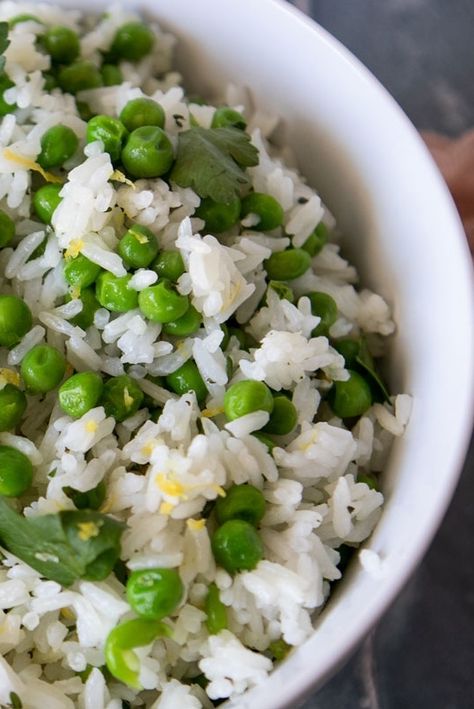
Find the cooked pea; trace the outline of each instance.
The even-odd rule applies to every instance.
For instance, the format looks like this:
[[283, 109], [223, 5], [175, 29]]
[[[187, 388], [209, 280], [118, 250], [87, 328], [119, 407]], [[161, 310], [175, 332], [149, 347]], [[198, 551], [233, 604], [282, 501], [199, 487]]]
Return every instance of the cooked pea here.
[[58, 75], [58, 81], [59, 85], [64, 92], [75, 94], [81, 91], [100, 87], [104, 84], [99, 70], [92, 62], [80, 60], [61, 69]]
[[141, 311], [147, 318], [155, 322], [168, 323], [176, 320], [180, 318], [185, 314], [189, 307], [189, 298], [185, 295], [181, 295], [170, 282], [164, 279], [156, 285], [145, 288], [139, 293], [138, 302]]
[[117, 422], [121, 422], [136, 413], [142, 404], [144, 395], [140, 388], [134, 379], [127, 375], [122, 375], [110, 379], [105, 383], [101, 400], [107, 416], [113, 416]]
[[346, 368], [353, 368], [358, 363], [356, 362], [360, 349], [360, 342], [351, 338], [345, 338], [334, 342], [334, 348], [344, 357], [345, 363]]
[[35, 394], [39, 394], [46, 393], [58, 386], [64, 376], [66, 368], [66, 362], [64, 356], [55, 348], [46, 344], [34, 346], [25, 356], [21, 363], [21, 374], [27, 390]]
[[76, 106], [78, 114], [83, 121], [88, 122], [95, 115], [88, 104], [85, 102], [76, 100]]
[[137, 178], [155, 178], [167, 173], [173, 162], [174, 156], [172, 144], [164, 130], [156, 126], [144, 126], [134, 130], [130, 134], [122, 151], [121, 159], [127, 173], [131, 176]]
[[[95, 290], [90, 287], [81, 290], [80, 294], [80, 298], [82, 302], [82, 310], [70, 320], [71, 323], [85, 330], [93, 324], [95, 312], [99, 309], [100, 305], [95, 295]], [[71, 300], [71, 298], [67, 296], [66, 300]]]
[[32, 327], [32, 315], [30, 309], [23, 300], [16, 296], [10, 295], [0, 296], [0, 345], [7, 347], [12, 347], [18, 343], [22, 338]]
[[211, 583], [209, 587], [205, 602], [205, 611], [207, 616], [206, 621], [207, 629], [210, 634], [216, 634], [228, 627], [227, 609], [220, 599], [219, 590], [215, 583]]
[[262, 430], [265, 433], [269, 433], [275, 435], [285, 435], [293, 431], [297, 423], [297, 412], [293, 403], [285, 396], [282, 395], [274, 397], [274, 406], [268, 422]]
[[96, 115], [88, 121], [87, 128], [87, 142], [90, 143], [99, 140], [103, 143], [104, 151], [109, 153], [110, 157], [113, 162], [117, 161], [120, 157], [123, 144], [127, 136], [127, 131], [124, 125], [118, 119], [105, 115]]
[[211, 126], [212, 128], [227, 127], [234, 127], [238, 129], [245, 130], [247, 125], [246, 121], [241, 113], [227, 106], [223, 106], [218, 108], [217, 108], [213, 116]]
[[[104, 652], [107, 669], [113, 676], [125, 684], [135, 689], [141, 690], [140, 675], [141, 661], [138, 655], [134, 652], [134, 648], [150, 645], [157, 637], [169, 634], [169, 627], [160, 621], [151, 621], [140, 617], [127, 621], [114, 627], [107, 636]], [[122, 706], [126, 706], [123, 701]]]
[[335, 322], [337, 319], [338, 311], [337, 304], [331, 296], [323, 292], [313, 292], [308, 295], [311, 305], [311, 310], [312, 314], [321, 318], [320, 322], [312, 332], [312, 336], [328, 336], [330, 328]]
[[302, 249], [308, 252], [311, 257], [313, 257], [319, 253], [327, 242], [329, 237], [329, 233], [325, 224], [321, 222], [314, 230], [306, 240], [302, 246]]
[[348, 380], [344, 381], [336, 381], [329, 392], [328, 399], [334, 413], [341, 418], [351, 418], [360, 416], [368, 410], [372, 403], [372, 396], [370, 386], [362, 376], [353, 370], [348, 370], [350, 375]]
[[286, 658], [291, 649], [291, 646], [285, 642], [286, 641], [282, 638], [271, 642], [268, 649], [275, 661], [280, 662]]
[[33, 476], [33, 467], [28, 457], [20, 451], [13, 447], [0, 445], [0, 495], [8, 497], [17, 497], [21, 495], [30, 487]]
[[21, 420], [26, 409], [27, 403], [25, 395], [17, 386], [11, 384], [7, 384], [0, 391], [0, 431], [8, 431], [16, 427]]
[[64, 64], [69, 64], [77, 58], [80, 52], [80, 47], [79, 38], [76, 32], [67, 27], [57, 25], [48, 29], [42, 38], [42, 44], [50, 56], [53, 62]]
[[269, 453], [271, 454], [273, 449], [276, 445], [276, 443], [270, 438], [264, 434], [259, 431], [257, 431], [252, 433], [252, 435], [265, 445], [267, 448]]
[[127, 275], [118, 277], [109, 272], [104, 272], [98, 278], [96, 284], [96, 296], [101, 306], [113, 312], [126, 312], [135, 308], [138, 306], [138, 292], [129, 287], [131, 275]]
[[297, 248], [292, 248], [281, 252], [274, 252], [264, 264], [269, 279], [283, 281], [296, 279], [304, 274], [311, 267], [311, 258], [307, 252]]
[[132, 572], [127, 582], [126, 590], [128, 602], [137, 615], [150, 620], [159, 620], [171, 614], [181, 602], [184, 594], [184, 587], [177, 570], [170, 568], [151, 568], [149, 569], [137, 570]]
[[106, 486], [104, 481], [100, 481], [97, 486], [90, 490], [83, 492], [70, 487], [63, 488], [63, 492], [71, 499], [78, 510], [99, 510], [103, 504], [106, 497]]
[[164, 333], [175, 336], [184, 337], [190, 336], [198, 330], [202, 323], [202, 315], [195, 309], [193, 305], [189, 305], [188, 310], [180, 318], [164, 324], [162, 329]]
[[128, 266], [134, 268], [144, 268], [148, 267], [158, 253], [158, 243], [157, 238], [153, 232], [145, 226], [138, 224], [134, 224], [125, 234], [121, 239], [118, 246], [118, 251], [124, 262]]
[[38, 189], [34, 194], [32, 200], [33, 209], [40, 220], [46, 224], [50, 224], [54, 213], [61, 201], [60, 192], [62, 188], [62, 185], [54, 184], [46, 184]]
[[11, 243], [15, 235], [15, 225], [12, 219], [7, 213], [0, 209], [0, 248], [7, 246]]
[[153, 47], [155, 39], [153, 31], [144, 23], [136, 22], [128, 22], [120, 27], [115, 34], [111, 47], [110, 54], [117, 59], [124, 59], [128, 61], [135, 62], [140, 60], [150, 53]]
[[164, 129], [165, 121], [165, 112], [161, 105], [152, 99], [145, 97], [130, 100], [124, 107], [120, 114], [120, 119], [128, 131], [131, 132], [138, 128], [145, 126], [156, 126]]
[[177, 394], [182, 395], [191, 391], [195, 392], [198, 403], [202, 403], [206, 398], [208, 393], [206, 386], [197, 366], [193, 360], [189, 360], [172, 373], [166, 376], [166, 380], [167, 386]]
[[67, 160], [73, 156], [77, 149], [79, 144], [78, 138], [72, 129], [62, 124], [59, 124], [52, 127], [45, 132], [41, 139], [41, 151], [37, 158], [37, 162], [45, 169], [62, 166]]
[[256, 527], [262, 519], [265, 513], [266, 505], [265, 499], [261, 490], [249, 484], [242, 484], [240, 485], [234, 485], [226, 491], [226, 496], [218, 498], [215, 505], [215, 513], [218, 524], [221, 525], [232, 519], [238, 519], [245, 520]]
[[357, 475], [357, 482], [364, 483], [371, 489], [378, 491], [380, 489], [377, 478], [373, 474], [369, 473], [360, 473], [360, 471]]
[[185, 266], [183, 260], [179, 251], [169, 251], [165, 250], [160, 253], [152, 264], [151, 268], [156, 271], [160, 279], [165, 279], [176, 282], [185, 271]]
[[58, 87], [56, 76], [49, 72], [42, 72], [44, 81], [44, 83], [43, 87], [45, 91], [49, 92]]
[[254, 569], [263, 557], [263, 544], [257, 531], [253, 525], [241, 519], [230, 519], [218, 528], [212, 537], [211, 544], [214, 557], [217, 563], [231, 574], [241, 571]]
[[271, 414], [274, 404], [274, 400], [270, 390], [263, 382], [251, 380], [242, 380], [230, 386], [226, 392], [224, 398], [224, 408], [225, 414], [228, 420], [233, 420], [250, 413], [257, 411], [266, 411]]
[[79, 254], [78, 256], [66, 262], [64, 269], [64, 277], [68, 284], [74, 287], [85, 288], [91, 285], [95, 282], [102, 270], [100, 266], [90, 260], [82, 254]]
[[260, 231], [270, 231], [280, 226], [283, 222], [284, 212], [277, 200], [270, 195], [264, 193], [252, 192], [242, 199], [241, 218], [244, 218], [250, 214], [254, 214], [258, 216], [259, 220], [257, 224], [252, 226], [252, 229]]
[[238, 221], [240, 213], [240, 199], [237, 197], [231, 202], [227, 204], [216, 202], [208, 197], [202, 199], [200, 205], [195, 212], [196, 216], [205, 221], [205, 229], [209, 232], [218, 234], [228, 230], [234, 226]]
[[14, 86], [14, 82], [11, 81], [7, 75], [3, 73], [0, 76], [0, 117], [6, 116], [8, 114], [13, 113], [17, 109], [17, 105], [14, 103], [8, 103], [5, 99], [4, 95], [5, 91]]
[[58, 393], [59, 403], [63, 411], [73, 418], [79, 418], [97, 405], [101, 397], [103, 389], [102, 377], [98, 373], [91, 371], [76, 374], [68, 378], [61, 386]]
[[275, 291], [280, 299], [285, 299], [292, 303], [295, 301], [293, 290], [284, 282], [273, 280], [268, 281], [268, 287]]
[[104, 86], [112, 86], [121, 84], [123, 81], [123, 77], [120, 68], [112, 64], [103, 64], [101, 70], [102, 80]]

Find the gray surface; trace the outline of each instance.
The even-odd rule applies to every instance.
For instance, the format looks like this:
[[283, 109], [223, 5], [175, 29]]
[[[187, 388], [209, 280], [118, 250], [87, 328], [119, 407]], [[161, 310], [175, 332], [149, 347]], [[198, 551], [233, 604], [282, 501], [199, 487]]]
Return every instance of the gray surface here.
[[[305, 709], [472, 709], [474, 705], [474, 567], [472, 561], [472, 541], [474, 537], [474, 441], [469, 452], [459, 486], [447, 515], [425, 559], [406, 588], [372, 634], [343, 669], [304, 705]], [[474, 125], [474, 2], [469, 0], [295, 0], [295, 4], [306, 10], [366, 64], [395, 97], [418, 128], [430, 128], [454, 134]], [[437, 475], [433, 470], [433, 485]]]

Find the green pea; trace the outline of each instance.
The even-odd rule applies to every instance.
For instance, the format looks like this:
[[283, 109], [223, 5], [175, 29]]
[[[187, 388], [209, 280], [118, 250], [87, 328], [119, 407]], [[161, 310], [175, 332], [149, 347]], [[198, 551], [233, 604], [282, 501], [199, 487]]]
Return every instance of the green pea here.
[[157, 238], [153, 232], [145, 226], [134, 224], [125, 234], [121, 239], [118, 246], [118, 251], [124, 262], [128, 266], [134, 268], [147, 268], [156, 256], [159, 248]]
[[64, 356], [55, 348], [46, 344], [35, 346], [26, 354], [21, 363], [21, 374], [26, 387], [31, 393], [38, 394], [46, 393], [58, 386], [64, 376], [66, 369], [66, 362]]
[[243, 350], [248, 350], [248, 344], [246, 334], [241, 328], [230, 326], [228, 326], [227, 329], [229, 337], [235, 337], [239, 344], [239, 348]]
[[189, 307], [189, 298], [185, 295], [181, 295], [168, 280], [164, 279], [156, 285], [145, 288], [139, 293], [138, 302], [141, 311], [147, 318], [155, 322], [166, 323], [179, 319], [185, 314]]
[[15, 448], [8, 446], [0, 445], [0, 495], [8, 497], [17, 497], [21, 495], [30, 487], [33, 476], [33, 467], [31, 462], [27, 456]]
[[117, 161], [120, 157], [123, 144], [127, 136], [127, 131], [124, 125], [118, 119], [105, 115], [96, 115], [88, 121], [87, 128], [87, 142], [90, 143], [99, 140], [103, 143], [105, 152], [109, 153], [110, 157], [113, 162]]
[[362, 376], [353, 370], [348, 370], [350, 375], [348, 381], [336, 381], [329, 392], [328, 399], [334, 413], [341, 418], [351, 418], [360, 416], [368, 410], [372, 403], [372, 396], [370, 386]]
[[208, 393], [206, 386], [197, 366], [193, 360], [189, 360], [172, 373], [166, 376], [166, 382], [168, 387], [177, 394], [182, 395], [191, 391], [195, 392], [198, 403], [202, 403], [206, 398]]
[[31, 14], [28, 14], [19, 14], [12, 18], [8, 21], [9, 27], [12, 28], [18, 24], [26, 22], [33, 21], [40, 25], [44, 24], [39, 18]]
[[30, 309], [23, 300], [16, 296], [10, 295], [0, 296], [0, 345], [7, 347], [12, 347], [18, 343], [22, 338], [32, 327], [32, 315]]
[[377, 478], [373, 474], [369, 473], [360, 473], [360, 471], [357, 475], [357, 482], [364, 483], [371, 489], [378, 491], [380, 489]]
[[111, 86], [120, 85], [123, 81], [123, 77], [120, 68], [112, 64], [103, 64], [101, 70], [102, 80], [104, 86]]
[[211, 126], [212, 128], [227, 127], [234, 127], [242, 130], [246, 130], [247, 122], [241, 113], [227, 106], [223, 106], [218, 108], [217, 108], [213, 116]]
[[321, 318], [321, 320], [317, 327], [312, 332], [312, 336], [328, 336], [330, 328], [335, 322], [337, 320], [338, 312], [337, 304], [331, 296], [323, 292], [313, 292], [308, 295], [311, 305], [311, 310], [312, 314]]
[[270, 231], [282, 225], [284, 217], [284, 212], [277, 200], [270, 195], [256, 192], [252, 192], [243, 198], [240, 217], [243, 218], [250, 214], [256, 214], [259, 218], [258, 223], [251, 228], [258, 231]]
[[104, 481], [100, 481], [96, 487], [85, 492], [80, 492], [80, 491], [70, 487], [63, 488], [63, 492], [71, 499], [78, 510], [99, 510], [105, 501], [106, 495], [106, 486]]
[[346, 338], [336, 341], [334, 344], [334, 348], [344, 357], [345, 363], [346, 368], [354, 368], [357, 364], [357, 358], [359, 354], [360, 348], [360, 342], [351, 338]]
[[209, 197], [202, 199], [200, 205], [195, 212], [196, 216], [205, 221], [205, 229], [209, 232], [218, 234], [230, 229], [238, 222], [240, 213], [241, 200], [237, 197], [231, 202], [227, 204], [216, 202]]
[[150, 53], [154, 45], [155, 39], [153, 32], [146, 24], [138, 22], [128, 22], [120, 27], [115, 34], [110, 51], [111, 55], [117, 59], [123, 59], [132, 62], [136, 62], [140, 60]]
[[50, 224], [54, 213], [61, 201], [60, 192], [62, 188], [62, 185], [54, 184], [46, 184], [38, 189], [34, 194], [32, 199], [32, 203], [34, 211], [40, 220], [46, 224]]
[[259, 431], [256, 431], [251, 434], [266, 446], [269, 453], [271, 454], [276, 445], [276, 443], [268, 436], [264, 434]]
[[15, 235], [15, 225], [12, 219], [7, 213], [0, 209], [0, 248], [7, 246], [11, 243]]
[[292, 248], [281, 252], [274, 252], [264, 264], [269, 279], [283, 281], [296, 279], [304, 274], [311, 267], [311, 258], [307, 252], [298, 248]]
[[59, 403], [62, 409], [65, 413], [73, 418], [79, 418], [96, 406], [97, 406], [101, 398], [103, 387], [102, 377], [98, 373], [91, 371], [76, 374], [68, 378], [61, 386], [58, 393]]
[[253, 525], [241, 519], [230, 519], [217, 529], [211, 539], [211, 545], [215, 561], [231, 574], [241, 571], [254, 569], [263, 557], [263, 544], [257, 531]]
[[17, 387], [11, 384], [7, 384], [0, 391], [0, 431], [8, 431], [16, 427], [21, 420], [26, 409], [27, 403], [24, 393]]
[[151, 644], [158, 636], [169, 635], [171, 630], [161, 621], [148, 620], [143, 618], [136, 618], [116, 626], [109, 634], [106, 641], [104, 651], [107, 668], [114, 677], [134, 689], [142, 689], [139, 678], [140, 670], [140, 660], [137, 654], [133, 652], [133, 648], [145, 646]]
[[296, 407], [286, 396], [282, 395], [274, 397], [274, 406], [268, 422], [261, 430], [265, 433], [269, 433], [275, 435], [285, 435], [293, 431], [297, 424], [298, 417]]
[[128, 580], [126, 589], [127, 599], [131, 607], [139, 616], [151, 620], [159, 620], [171, 614], [181, 602], [184, 594], [184, 586], [178, 573], [175, 569], [167, 568], [152, 568], [133, 571]]
[[174, 282], [178, 280], [181, 275], [186, 271], [183, 260], [179, 251], [169, 251], [165, 250], [158, 255], [151, 267], [158, 274], [160, 279], [166, 279]]
[[101, 272], [101, 267], [87, 258], [82, 254], [79, 255], [65, 263], [64, 270], [64, 277], [68, 284], [74, 287], [85, 288], [93, 284]]
[[80, 51], [80, 44], [78, 34], [71, 29], [67, 27], [57, 25], [48, 29], [42, 38], [42, 44], [50, 56], [53, 62], [64, 64], [69, 64], [75, 60], [79, 55]]
[[[100, 305], [95, 295], [95, 290], [89, 287], [81, 290], [80, 294], [80, 298], [82, 302], [82, 310], [77, 315], [70, 319], [70, 322], [74, 325], [86, 330], [93, 324], [95, 312], [99, 309]], [[67, 301], [72, 300], [70, 296], [66, 298]]]
[[4, 95], [5, 91], [11, 88], [15, 85], [6, 74], [2, 73], [0, 76], [0, 117], [4, 117], [8, 114], [12, 113], [17, 109], [17, 105], [14, 102], [13, 104], [9, 103], [5, 100]]
[[129, 287], [131, 275], [119, 276], [115, 276], [109, 272], [104, 272], [98, 278], [96, 282], [96, 296], [101, 306], [113, 312], [125, 312], [134, 309], [138, 306], [138, 292]]
[[123, 165], [128, 175], [137, 178], [156, 178], [168, 172], [173, 162], [174, 156], [172, 144], [164, 130], [156, 126], [143, 126], [131, 132], [123, 149], [121, 157]]
[[205, 602], [205, 612], [207, 616], [206, 621], [207, 629], [210, 634], [216, 634], [223, 630], [228, 628], [227, 609], [220, 599], [219, 590], [215, 583], [211, 583], [209, 587]]
[[43, 87], [45, 91], [49, 92], [56, 88], [57, 88], [57, 82], [56, 78], [52, 73], [48, 72], [42, 72], [44, 81], [44, 83]]
[[271, 414], [274, 406], [274, 400], [270, 390], [263, 382], [251, 380], [242, 380], [230, 386], [226, 392], [224, 398], [224, 408], [225, 414], [228, 420], [234, 420], [252, 412], [259, 411], [266, 411]]
[[76, 100], [76, 106], [78, 114], [83, 121], [88, 122], [95, 115], [88, 104], [85, 102]]
[[101, 87], [103, 84], [102, 76], [98, 68], [90, 61], [80, 60], [61, 69], [58, 75], [58, 81], [59, 85], [63, 91], [74, 95], [81, 91]]
[[193, 305], [190, 305], [186, 313], [176, 320], [164, 324], [162, 329], [165, 334], [181, 337], [186, 337], [191, 335], [199, 329], [202, 323], [202, 315], [195, 309]]
[[329, 233], [325, 224], [321, 222], [310, 235], [306, 240], [302, 246], [303, 251], [304, 250], [312, 257], [316, 256], [320, 252], [327, 242], [329, 237]]
[[165, 112], [161, 105], [152, 99], [145, 97], [130, 100], [124, 107], [120, 114], [120, 119], [130, 133], [138, 128], [145, 126], [156, 126], [164, 129], [165, 121]]
[[279, 638], [279, 639], [271, 642], [268, 649], [275, 661], [280, 662], [285, 659], [292, 647], [286, 643], [283, 638]]
[[117, 422], [121, 422], [136, 413], [139, 409], [145, 396], [134, 379], [127, 375], [122, 375], [110, 379], [105, 383], [101, 400], [107, 416], [113, 416]]
[[280, 281], [273, 280], [268, 281], [268, 287], [275, 291], [280, 299], [280, 300], [285, 299], [292, 303], [295, 301], [293, 290], [285, 283]]
[[77, 149], [79, 144], [78, 138], [72, 129], [62, 124], [59, 124], [52, 127], [45, 132], [41, 139], [41, 151], [37, 158], [37, 162], [45, 169], [62, 166], [67, 160], [73, 156]]
[[249, 484], [243, 484], [239, 485], [234, 485], [226, 491], [226, 496], [218, 498], [215, 505], [215, 513], [218, 524], [221, 525], [232, 519], [239, 519], [244, 520], [255, 526], [257, 526], [264, 516], [266, 508], [266, 503], [262, 492], [257, 488]]

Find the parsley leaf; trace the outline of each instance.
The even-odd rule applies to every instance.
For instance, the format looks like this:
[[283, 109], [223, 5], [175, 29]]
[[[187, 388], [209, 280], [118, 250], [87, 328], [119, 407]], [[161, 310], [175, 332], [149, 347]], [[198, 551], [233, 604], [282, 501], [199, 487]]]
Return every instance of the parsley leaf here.
[[[0, 55], [2, 55], [9, 45], [10, 43], [8, 36], [9, 28], [8, 23], [4, 22], [0, 22]], [[5, 62], [5, 58], [4, 56], [0, 56], [0, 72], [2, 72], [4, 68]]]
[[209, 128], [193, 127], [179, 134], [176, 162], [171, 173], [171, 179], [181, 187], [192, 187], [201, 198], [210, 197], [216, 202], [229, 203], [239, 195], [242, 187], [249, 184], [249, 179], [242, 168], [258, 165], [258, 151], [250, 142], [250, 137], [244, 131], [231, 127]]
[[47, 578], [56, 581], [64, 586], [69, 586], [78, 579], [103, 580], [109, 575], [118, 559], [120, 552], [120, 538], [124, 528], [123, 524], [111, 518], [91, 510], [67, 511], [35, 517], [25, 518], [10, 507], [6, 501], [0, 497], [0, 544], [13, 554]]

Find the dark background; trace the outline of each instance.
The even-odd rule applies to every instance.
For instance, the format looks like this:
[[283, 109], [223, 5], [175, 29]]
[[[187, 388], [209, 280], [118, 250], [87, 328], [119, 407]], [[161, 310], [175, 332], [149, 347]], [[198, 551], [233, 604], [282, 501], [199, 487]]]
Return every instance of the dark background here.
[[[473, 440], [457, 491], [443, 523], [425, 559], [392, 607], [352, 658], [338, 674], [308, 700], [302, 709], [474, 709], [474, 703], [474, 469], [474, 444]], [[417, 128], [436, 130], [455, 136], [474, 125], [474, 0], [294, 0], [293, 4], [309, 14], [353, 52], [373, 72], [400, 104]]]

